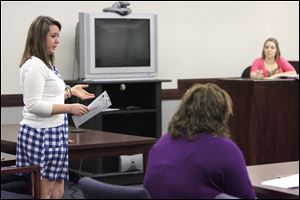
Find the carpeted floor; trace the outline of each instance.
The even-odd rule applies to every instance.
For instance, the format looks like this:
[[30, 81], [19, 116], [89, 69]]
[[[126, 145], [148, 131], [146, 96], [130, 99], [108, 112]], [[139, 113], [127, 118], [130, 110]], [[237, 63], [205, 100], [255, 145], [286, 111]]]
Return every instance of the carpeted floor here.
[[[80, 189], [79, 188], [78, 183], [75, 183], [71, 181], [69, 181], [65, 183], [65, 191], [63, 197], [63, 199], [84, 199], [84, 197]], [[136, 185], [132, 185], [130, 186], [138, 187], [142, 187], [142, 185], [140, 184]]]
[[70, 181], [65, 183], [65, 190], [64, 194], [63, 199], [84, 199], [84, 197], [81, 191], [78, 186], [78, 184]]

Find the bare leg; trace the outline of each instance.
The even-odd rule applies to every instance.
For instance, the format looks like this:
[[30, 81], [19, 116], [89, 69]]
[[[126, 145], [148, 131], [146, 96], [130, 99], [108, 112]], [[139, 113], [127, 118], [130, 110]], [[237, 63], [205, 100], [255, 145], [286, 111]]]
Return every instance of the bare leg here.
[[55, 181], [54, 187], [53, 190], [51, 197], [53, 199], [61, 199], [63, 197], [64, 191], [64, 181], [62, 180], [58, 180], [60, 181]]
[[52, 181], [48, 179], [43, 177], [41, 181], [41, 199], [50, 199], [54, 189], [55, 181]]

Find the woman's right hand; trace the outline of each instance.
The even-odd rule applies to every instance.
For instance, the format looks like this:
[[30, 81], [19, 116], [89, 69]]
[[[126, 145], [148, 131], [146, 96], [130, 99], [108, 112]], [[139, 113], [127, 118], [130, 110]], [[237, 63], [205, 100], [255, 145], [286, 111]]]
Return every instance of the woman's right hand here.
[[89, 111], [88, 107], [82, 104], [76, 103], [72, 104], [71, 105], [71, 114], [78, 115], [80, 116], [85, 114]]
[[258, 69], [256, 73], [256, 78], [259, 79], [263, 79], [264, 77], [263, 70], [262, 69]]

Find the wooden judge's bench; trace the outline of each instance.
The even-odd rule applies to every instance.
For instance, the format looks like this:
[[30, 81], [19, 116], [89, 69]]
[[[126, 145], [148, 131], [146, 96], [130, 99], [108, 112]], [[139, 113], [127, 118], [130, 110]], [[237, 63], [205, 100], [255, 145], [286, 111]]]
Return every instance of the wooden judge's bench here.
[[232, 134], [232, 138], [237, 144], [244, 154], [247, 165], [251, 165], [282, 162], [293, 161], [299, 160], [299, 80], [288, 79], [272, 80], [258, 80], [235, 78], [226, 78], [221, 79], [190, 79], [180, 80], [179, 87], [180, 91], [185, 91], [191, 86], [196, 83], [204, 83], [211, 82], [218, 85], [229, 93], [233, 101], [234, 116], [230, 120], [229, 124]]

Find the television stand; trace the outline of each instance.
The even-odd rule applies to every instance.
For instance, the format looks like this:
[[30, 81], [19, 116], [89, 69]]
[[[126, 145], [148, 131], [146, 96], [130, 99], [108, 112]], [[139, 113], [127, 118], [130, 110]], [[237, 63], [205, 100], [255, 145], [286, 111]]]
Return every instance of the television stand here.
[[[124, 134], [155, 138], [159, 138], [161, 134], [161, 82], [168, 82], [171, 80], [150, 79], [144, 80], [138, 79], [110, 80], [102, 79], [104, 80], [84, 81], [66, 81], [67, 84], [71, 86], [78, 84], [89, 84], [87, 91], [94, 94], [97, 96], [106, 90], [112, 102], [112, 108], [116, 108], [118, 109], [107, 112], [103, 112], [98, 114], [80, 126], [82, 128], [106, 131]], [[114, 174], [122, 179], [124, 173], [120, 176], [120, 161], [119, 157], [103, 157], [90, 160], [83, 160], [83, 162], [70, 161], [70, 169], [77, 169], [82, 168], [82, 172], [105, 175], [106, 173], [110, 176]], [[73, 97], [67, 100], [68, 103], [80, 103], [88, 105], [93, 99], [82, 101], [78, 97]], [[69, 125], [73, 124], [71, 117], [69, 115]], [[134, 177], [134, 174], [129, 175]], [[83, 163], [81, 167], [80, 163]]]

